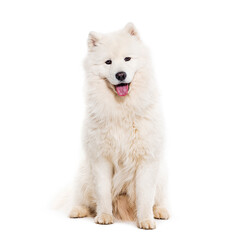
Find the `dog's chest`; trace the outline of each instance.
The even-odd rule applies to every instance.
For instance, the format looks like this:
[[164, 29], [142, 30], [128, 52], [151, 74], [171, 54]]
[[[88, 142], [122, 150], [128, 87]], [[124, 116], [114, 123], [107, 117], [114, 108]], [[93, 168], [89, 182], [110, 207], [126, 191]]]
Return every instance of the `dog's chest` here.
[[124, 165], [125, 161], [136, 161], [139, 156], [142, 152], [145, 147], [145, 142], [143, 141], [144, 137], [144, 132], [139, 121], [130, 120], [126, 118], [119, 122], [115, 121], [116, 122], [111, 122], [105, 127], [106, 131], [104, 134], [105, 138], [105, 142], [111, 157], [114, 164], [120, 166]]

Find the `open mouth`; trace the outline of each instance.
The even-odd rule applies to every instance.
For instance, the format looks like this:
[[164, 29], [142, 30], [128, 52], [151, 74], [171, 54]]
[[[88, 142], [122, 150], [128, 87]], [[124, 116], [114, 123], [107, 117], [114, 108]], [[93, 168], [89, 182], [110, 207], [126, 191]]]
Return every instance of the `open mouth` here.
[[122, 83], [114, 86], [117, 94], [119, 95], [117, 96], [126, 96], [128, 94], [130, 86], [130, 83]]

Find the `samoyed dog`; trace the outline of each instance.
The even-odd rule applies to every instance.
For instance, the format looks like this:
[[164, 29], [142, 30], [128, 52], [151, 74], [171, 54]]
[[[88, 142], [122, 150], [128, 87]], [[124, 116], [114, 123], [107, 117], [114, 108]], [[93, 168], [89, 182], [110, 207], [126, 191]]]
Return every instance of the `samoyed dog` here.
[[163, 136], [161, 116], [159, 102], [159, 97], [152, 71], [151, 61], [147, 49], [144, 45], [134, 25], [130, 22], [122, 30], [108, 34], [90, 32], [88, 39], [88, 53], [85, 61], [86, 81], [86, 116], [84, 126], [83, 142], [85, 155], [85, 159], [80, 167], [74, 190], [72, 207], [70, 213], [70, 218], [79, 218], [89, 216], [95, 216], [95, 223], [102, 224], [112, 224], [115, 219], [136, 221], [139, 228], [146, 229], [152, 229], [156, 227], [154, 218], [159, 219], [168, 219], [169, 215], [166, 206], [166, 179], [162, 159]]

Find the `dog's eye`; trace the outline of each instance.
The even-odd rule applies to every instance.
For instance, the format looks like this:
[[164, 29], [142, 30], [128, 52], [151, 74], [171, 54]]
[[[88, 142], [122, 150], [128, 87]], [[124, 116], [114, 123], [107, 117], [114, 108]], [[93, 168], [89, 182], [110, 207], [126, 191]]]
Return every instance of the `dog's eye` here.
[[131, 57], [125, 57], [124, 60], [126, 61], [130, 61], [131, 59]]
[[105, 63], [109, 65], [113, 63], [112, 62], [111, 60], [107, 60]]

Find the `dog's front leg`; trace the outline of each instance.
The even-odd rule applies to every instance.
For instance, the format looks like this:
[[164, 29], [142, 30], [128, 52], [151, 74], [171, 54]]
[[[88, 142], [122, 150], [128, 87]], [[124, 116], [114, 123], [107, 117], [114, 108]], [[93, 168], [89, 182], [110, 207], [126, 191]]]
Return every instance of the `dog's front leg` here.
[[112, 185], [112, 172], [113, 174], [112, 166], [111, 162], [103, 158], [104, 159], [96, 159], [96, 160], [92, 167], [93, 168], [94, 180], [94, 185], [96, 196], [96, 201], [97, 206], [96, 211], [97, 211], [97, 215], [95, 218], [95, 222], [99, 224], [109, 224], [113, 223], [112, 208], [111, 183]]
[[142, 164], [141, 164], [137, 170], [136, 177], [136, 197], [137, 219], [137, 223], [139, 228], [148, 229], [153, 229], [156, 227], [155, 222], [153, 216], [153, 210], [152, 210], [154, 202], [154, 198], [156, 186], [156, 163], [148, 160], [143, 160]]

